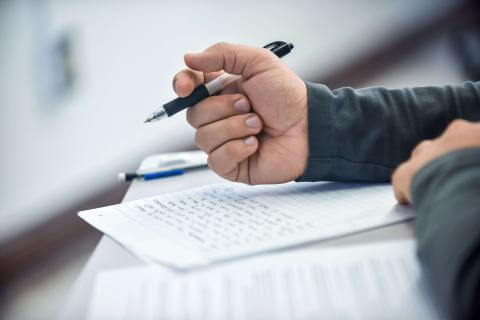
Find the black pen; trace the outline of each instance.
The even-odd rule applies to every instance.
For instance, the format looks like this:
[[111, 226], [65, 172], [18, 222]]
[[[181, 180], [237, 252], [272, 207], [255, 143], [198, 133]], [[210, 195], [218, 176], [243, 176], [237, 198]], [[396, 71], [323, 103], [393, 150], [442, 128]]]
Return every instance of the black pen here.
[[[239, 75], [234, 75], [226, 73], [205, 84], [199, 85], [189, 96], [177, 98], [165, 104], [150, 115], [144, 122], [154, 122], [166, 117], [169, 117], [185, 109], [194, 105], [204, 99], [221, 91], [223, 88], [242, 77]], [[270, 43], [263, 47], [270, 50], [280, 58], [289, 53], [294, 47], [292, 43], [288, 43], [281, 41], [277, 41]]]

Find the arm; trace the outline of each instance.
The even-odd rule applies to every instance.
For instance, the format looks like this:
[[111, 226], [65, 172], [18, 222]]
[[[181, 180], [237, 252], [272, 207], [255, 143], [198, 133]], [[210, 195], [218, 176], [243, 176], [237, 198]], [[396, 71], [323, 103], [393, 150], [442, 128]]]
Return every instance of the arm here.
[[473, 319], [480, 314], [480, 147], [453, 152], [435, 160], [420, 170], [413, 180], [412, 189], [412, 202], [416, 209], [417, 213], [416, 231], [418, 239], [418, 254], [434, 290], [443, 305], [447, 305], [455, 319]]
[[389, 181], [393, 170], [399, 163], [407, 159], [412, 149], [420, 140], [432, 138], [439, 135], [454, 118], [461, 118], [473, 121], [480, 120], [480, 83], [466, 82], [459, 86], [428, 87], [394, 90], [388, 90], [384, 88], [368, 88], [356, 90], [349, 88], [343, 88], [331, 91], [326, 86], [307, 83], [308, 97], [308, 127], [309, 153], [306, 171], [298, 181], [333, 180], [382, 181]]
[[447, 306], [454, 319], [475, 319], [480, 311], [480, 123], [474, 123], [461, 120], [456, 120], [451, 123], [442, 135], [435, 139], [422, 142], [414, 149], [409, 160], [401, 164], [393, 174], [392, 181], [397, 199], [402, 203], [412, 203], [417, 212], [416, 231], [418, 242], [418, 253], [434, 292], [442, 304]]
[[179, 96], [185, 96], [191, 93], [195, 87], [216, 77], [224, 71], [243, 76], [235, 84], [224, 89], [220, 94], [209, 97], [187, 111], [187, 120], [196, 129], [195, 140], [199, 148], [208, 153], [209, 168], [225, 179], [251, 184], [283, 183], [296, 179], [300, 181], [329, 180], [388, 181], [394, 167], [407, 158], [414, 145], [423, 139], [437, 136], [455, 117], [480, 121], [480, 83], [467, 82], [457, 87], [431, 87], [395, 90], [380, 88], [353, 89], [345, 88], [330, 91], [327, 87], [303, 82], [286, 64], [268, 50], [224, 43], [218, 43], [200, 53], [185, 54], [185, 62], [189, 68], [179, 72], [175, 77], [174, 87]]

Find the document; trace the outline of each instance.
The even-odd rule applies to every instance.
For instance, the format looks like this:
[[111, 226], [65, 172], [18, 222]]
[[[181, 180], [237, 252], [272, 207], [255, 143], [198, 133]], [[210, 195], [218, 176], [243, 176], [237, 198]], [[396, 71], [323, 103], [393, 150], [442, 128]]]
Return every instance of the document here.
[[166, 264], [179, 268], [189, 268], [272, 250], [281, 249], [314, 241], [323, 240], [402, 221], [413, 217], [413, 211], [407, 207], [397, 205], [390, 185], [380, 184], [347, 184], [322, 182], [320, 183], [290, 183], [282, 185], [250, 186], [237, 183], [221, 183], [153, 197], [92, 210], [80, 212], [79, 216], [92, 225], [117, 241], [138, 256], [149, 262]]
[[334, 249], [312, 250], [298, 253], [292, 252], [261, 257], [186, 275], [169, 273], [154, 267], [143, 267], [102, 272], [97, 277], [87, 319], [292, 319], [441, 319], [441, 314], [431, 299], [428, 286], [424, 283], [415, 255], [415, 245], [413, 241], [400, 241], [381, 244], [356, 246]]
[[179, 152], [168, 153], [164, 153], [150, 156], [145, 158], [140, 165], [140, 169], [135, 172], [138, 174], [142, 174], [154, 171], [165, 171], [177, 169], [187, 169], [192, 168], [207, 167], [207, 159], [208, 155], [204, 152], [200, 150], [195, 151]]

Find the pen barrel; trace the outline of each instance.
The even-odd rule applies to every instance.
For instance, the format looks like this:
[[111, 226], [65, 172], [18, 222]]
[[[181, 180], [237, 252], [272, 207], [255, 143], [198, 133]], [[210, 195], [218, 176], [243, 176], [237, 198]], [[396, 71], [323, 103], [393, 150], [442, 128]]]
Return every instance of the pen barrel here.
[[280, 58], [281, 58], [289, 53], [290, 53], [293, 48], [294, 47], [292, 43], [285, 43], [275, 48], [271, 49], [272, 52]]
[[209, 96], [209, 93], [205, 86], [206, 85], [199, 85], [188, 97], [180, 97], [173, 100], [163, 105], [165, 111], [169, 117], [189, 107], [193, 106], [197, 103]]
[[224, 73], [224, 74], [213, 80], [205, 84], [205, 86], [210, 96], [215, 94], [221, 91], [224, 87], [237, 80], [241, 78], [241, 75], [237, 75], [226, 73]]
[[164, 171], [153, 173], [143, 175], [143, 179], [147, 181], [148, 180], [153, 180], [155, 179], [167, 177], [179, 175], [183, 174], [185, 171], [181, 169], [173, 169], [175, 170]]

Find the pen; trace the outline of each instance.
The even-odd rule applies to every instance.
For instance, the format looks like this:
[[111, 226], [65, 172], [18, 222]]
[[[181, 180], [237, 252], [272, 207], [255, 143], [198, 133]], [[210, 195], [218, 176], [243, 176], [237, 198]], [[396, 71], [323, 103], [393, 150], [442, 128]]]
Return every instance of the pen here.
[[152, 180], [167, 177], [185, 174], [185, 170], [181, 169], [174, 169], [172, 170], [166, 170], [162, 171], [145, 173], [141, 174], [135, 173], [119, 173], [118, 178], [121, 181], [129, 182], [135, 179]]
[[[150, 115], [144, 122], [154, 122], [166, 117], [169, 117], [187, 108], [195, 105], [195, 104], [208, 97], [215, 94], [223, 89], [223, 88], [242, 77], [239, 75], [234, 75], [226, 73], [205, 84], [199, 85], [188, 97], [179, 97], [165, 104]], [[263, 48], [269, 49], [280, 58], [289, 53], [294, 47], [292, 43], [288, 43], [281, 41], [275, 41], [264, 46]]]

